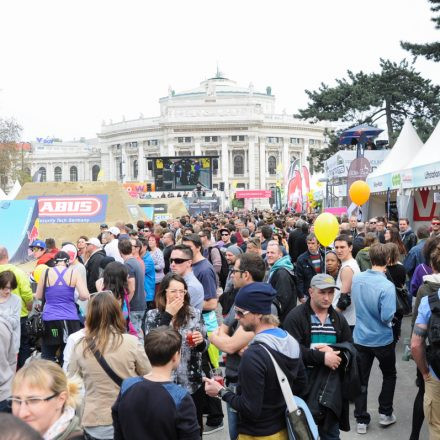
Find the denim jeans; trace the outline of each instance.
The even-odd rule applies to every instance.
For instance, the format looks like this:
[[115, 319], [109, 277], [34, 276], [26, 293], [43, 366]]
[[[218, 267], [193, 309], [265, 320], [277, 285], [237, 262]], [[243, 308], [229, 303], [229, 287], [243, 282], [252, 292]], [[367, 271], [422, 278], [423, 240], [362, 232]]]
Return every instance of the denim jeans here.
[[371, 415], [367, 411], [367, 405], [368, 383], [372, 365], [375, 357], [379, 362], [379, 367], [383, 376], [382, 388], [378, 399], [379, 403], [379, 414], [390, 416], [393, 412], [393, 400], [396, 382], [396, 366], [395, 343], [388, 344], [390, 345], [379, 347], [368, 347], [355, 344], [358, 354], [358, 361], [361, 386], [361, 394], [356, 398], [354, 415], [358, 423], [370, 424]]
[[340, 440], [339, 424], [335, 422], [335, 424], [331, 426], [327, 429], [325, 431], [320, 427], [318, 425], [319, 437], [320, 435], [320, 440]]
[[[237, 440], [238, 436], [238, 415], [237, 411], [232, 408], [229, 404], [230, 403], [226, 403], [228, 422], [230, 440]], [[231, 390], [231, 391], [236, 392], [237, 383], [229, 383], [227, 387]]]
[[138, 333], [138, 338], [142, 343], [144, 339], [143, 324], [145, 311], [130, 311], [130, 320], [133, 326]]

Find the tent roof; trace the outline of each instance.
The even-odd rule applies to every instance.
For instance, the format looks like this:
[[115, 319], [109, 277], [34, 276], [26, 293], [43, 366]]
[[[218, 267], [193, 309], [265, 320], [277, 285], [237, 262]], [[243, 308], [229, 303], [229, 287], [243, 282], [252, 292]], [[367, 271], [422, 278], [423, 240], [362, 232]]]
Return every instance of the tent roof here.
[[409, 162], [405, 168], [413, 168], [426, 165], [432, 164], [433, 162], [440, 161], [440, 120], [439, 122], [429, 138], [426, 142], [421, 150], [415, 155], [413, 155], [413, 160]]
[[374, 172], [369, 175], [369, 178], [381, 176], [383, 175], [397, 172], [407, 167], [411, 160], [416, 155], [422, 150], [423, 144], [409, 119], [406, 119], [400, 134], [393, 147], [382, 163]]

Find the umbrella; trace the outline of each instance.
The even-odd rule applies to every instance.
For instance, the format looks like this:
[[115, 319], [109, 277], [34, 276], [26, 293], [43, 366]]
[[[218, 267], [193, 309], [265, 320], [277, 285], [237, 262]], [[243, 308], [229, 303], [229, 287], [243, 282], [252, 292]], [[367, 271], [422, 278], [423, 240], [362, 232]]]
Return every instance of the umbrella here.
[[366, 124], [362, 124], [346, 130], [342, 132], [339, 138], [339, 145], [351, 145], [354, 138], [359, 142], [364, 143], [369, 140], [378, 136], [383, 130], [376, 127], [370, 126]]

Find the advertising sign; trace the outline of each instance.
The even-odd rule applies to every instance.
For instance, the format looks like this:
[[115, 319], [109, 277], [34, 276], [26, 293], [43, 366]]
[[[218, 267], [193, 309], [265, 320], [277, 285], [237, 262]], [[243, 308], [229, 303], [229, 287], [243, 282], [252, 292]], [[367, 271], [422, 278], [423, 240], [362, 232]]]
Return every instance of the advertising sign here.
[[75, 196], [39, 196], [28, 197], [31, 199], [37, 199], [38, 203], [38, 216], [41, 223], [95, 223], [104, 221], [106, 216], [107, 201], [108, 195], [77, 195]]
[[324, 209], [324, 212], [327, 212], [337, 216], [341, 216], [347, 214], [347, 207], [343, 206], [344, 207], [329, 207]]
[[219, 212], [219, 199], [215, 198], [203, 199], [191, 198], [187, 206], [188, 211], [190, 215], [196, 215], [205, 212]]
[[440, 204], [437, 204], [434, 200], [434, 191], [426, 190], [419, 191], [414, 191], [414, 202], [413, 217], [414, 221], [429, 221], [435, 216], [440, 216]]
[[412, 170], [412, 181], [404, 182], [403, 185], [404, 188], [419, 187], [436, 185], [440, 185], [440, 162], [435, 162], [426, 166], [417, 167]]
[[268, 198], [272, 197], [272, 191], [270, 190], [240, 190], [235, 192], [235, 197], [238, 199], [242, 198], [245, 199], [250, 198], [248, 199], [257, 198]]
[[[348, 176], [348, 172], [350, 165], [355, 158], [356, 160], [356, 151], [348, 150], [341, 150], [325, 161], [325, 174], [328, 179], [346, 178]], [[390, 150], [364, 150], [364, 156], [370, 163], [371, 167], [371, 171], [374, 171], [383, 161], [388, 154]]]

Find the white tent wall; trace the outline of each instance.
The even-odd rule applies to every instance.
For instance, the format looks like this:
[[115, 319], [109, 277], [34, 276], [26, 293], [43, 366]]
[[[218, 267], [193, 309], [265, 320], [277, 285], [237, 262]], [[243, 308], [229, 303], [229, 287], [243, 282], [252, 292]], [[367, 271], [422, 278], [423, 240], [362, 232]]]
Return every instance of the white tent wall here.
[[440, 217], [440, 203], [434, 203], [434, 193], [440, 192], [440, 190], [426, 189], [420, 188], [413, 191], [411, 196], [412, 200], [411, 208], [412, 207], [411, 217], [409, 217], [413, 219], [413, 228], [416, 230], [417, 227], [423, 225], [429, 225], [431, 220], [433, 216]]
[[[382, 193], [378, 193], [376, 194], [371, 194], [368, 204], [368, 219], [376, 216], [384, 216], [386, 212], [386, 207], [387, 195]], [[392, 194], [391, 200], [395, 201], [395, 190], [394, 195]]]

